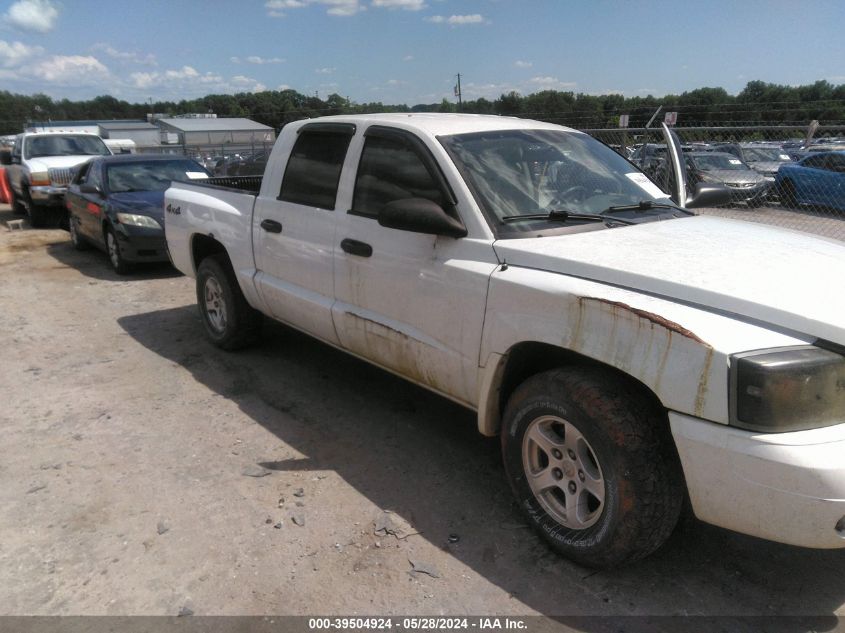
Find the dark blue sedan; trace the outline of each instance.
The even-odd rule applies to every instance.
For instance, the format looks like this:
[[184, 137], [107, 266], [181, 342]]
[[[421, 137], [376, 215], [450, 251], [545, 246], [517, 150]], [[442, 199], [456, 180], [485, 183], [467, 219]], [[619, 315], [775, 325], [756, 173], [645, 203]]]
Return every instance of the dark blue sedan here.
[[118, 155], [93, 159], [81, 167], [68, 188], [65, 201], [69, 212], [69, 226], [71, 241], [76, 249], [82, 250], [92, 245], [106, 252], [113, 268], [119, 274], [126, 274], [134, 263], [168, 261], [164, 228], [164, 192], [172, 181], [184, 181], [209, 178], [210, 173], [198, 163], [186, 157], [138, 155]]
[[815, 207], [845, 211], [845, 151], [830, 151], [810, 154], [798, 162], [785, 164], [780, 167], [775, 178], [775, 185], [783, 205], [789, 207], [801, 205], [809, 205]]

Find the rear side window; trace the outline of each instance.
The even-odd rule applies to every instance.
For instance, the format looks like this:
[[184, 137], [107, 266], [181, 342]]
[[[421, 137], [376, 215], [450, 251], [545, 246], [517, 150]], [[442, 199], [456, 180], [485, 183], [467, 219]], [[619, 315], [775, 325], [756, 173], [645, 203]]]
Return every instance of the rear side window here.
[[417, 153], [411, 148], [397, 139], [372, 136], [367, 138], [358, 170], [353, 201], [353, 214], [375, 217], [386, 204], [397, 200], [413, 198], [426, 198], [443, 207], [447, 206], [440, 188]]
[[279, 196], [280, 200], [308, 206], [331, 210], [335, 208], [338, 185], [344, 160], [351, 138], [351, 134], [322, 131], [302, 131], [299, 136], [292, 150], [283, 179]]

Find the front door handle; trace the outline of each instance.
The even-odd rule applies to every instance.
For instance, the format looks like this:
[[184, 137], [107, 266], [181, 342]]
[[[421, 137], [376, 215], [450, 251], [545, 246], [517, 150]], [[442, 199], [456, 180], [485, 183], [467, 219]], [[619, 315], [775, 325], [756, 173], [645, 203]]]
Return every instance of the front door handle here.
[[346, 238], [340, 244], [342, 249], [347, 253], [363, 257], [370, 257], [372, 254], [372, 248], [369, 244], [352, 239]]
[[261, 228], [268, 232], [273, 233], [282, 233], [282, 224], [276, 221], [268, 219], [264, 219], [260, 224]]

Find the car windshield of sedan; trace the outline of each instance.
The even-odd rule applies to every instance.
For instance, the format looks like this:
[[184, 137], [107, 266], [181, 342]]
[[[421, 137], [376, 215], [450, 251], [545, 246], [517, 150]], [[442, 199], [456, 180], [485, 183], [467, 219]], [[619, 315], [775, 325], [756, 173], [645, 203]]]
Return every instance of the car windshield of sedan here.
[[789, 155], [779, 148], [762, 148], [756, 147], [752, 148], [746, 147], [742, 149], [747, 160], [753, 162], [790, 162]]
[[207, 170], [194, 161], [186, 159], [175, 159], [171, 161], [156, 160], [152, 161], [130, 161], [123, 163], [110, 164], [107, 168], [107, 180], [109, 192], [118, 193], [138, 191], [163, 191], [167, 189], [172, 181], [185, 181], [208, 178], [210, 174]]
[[439, 138], [465, 179], [493, 229], [499, 232], [507, 222], [507, 232], [535, 230], [528, 222], [514, 222], [515, 216], [557, 215], [542, 221], [560, 221], [562, 212], [572, 214], [602, 214], [612, 207], [656, 202], [669, 203], [668, 196], [634, 166], [611, 149], [583, 133], [552, 130], [507, 130], [444, 136]]
[[34, 158], [50, 156], [79, 155], [107, 156], [112, 154], [100, 137], [88, 135], [50, 135], [31, 137], [26, 140], [24, 153], [26, 158]]
[[692, 156], [690, 158], [696, 168], [703, 171], [720, 170], [727, 170], [746, 171], [750, 168], [739, 159], [730, 154], [724, 153], [709, 153]]

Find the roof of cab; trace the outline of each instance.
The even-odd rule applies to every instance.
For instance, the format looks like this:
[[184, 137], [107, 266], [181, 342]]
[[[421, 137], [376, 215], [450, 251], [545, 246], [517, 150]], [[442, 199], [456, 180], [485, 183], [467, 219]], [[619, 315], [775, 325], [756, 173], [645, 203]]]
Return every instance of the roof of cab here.
[[383, 113], [381, 114], [340, 115], [321, 117], [297, 122], [297, 126], [323, 122], [350, 123], [361, 125], [386, 125], [435, 136], [502, 130], [539, 129], [575, 131], [558, 125], [523, 118], [488, 115], [437, 113]]

